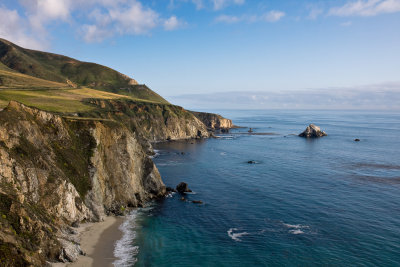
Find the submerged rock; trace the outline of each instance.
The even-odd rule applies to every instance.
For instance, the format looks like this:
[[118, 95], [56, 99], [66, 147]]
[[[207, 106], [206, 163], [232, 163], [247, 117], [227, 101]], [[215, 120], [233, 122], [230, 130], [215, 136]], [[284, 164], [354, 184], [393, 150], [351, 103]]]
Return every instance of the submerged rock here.
[[192, 192], [193, 191], [189, 189], [187, 183], [183, 182], [181, 182], [181, 183], [177, 185], [176, 190], [180, 193]]
[[305, 131], [298, 135], [301, 137], [311, 138], [327, 136], [327, 134], [323, 131], [321, 131], [320, 127], [317, 126], [313, 124], [310, 124], [306, 129]]
[[203, 204], [203, 202], [199, 200], [193, 200], [192, 203], [197, 204]]

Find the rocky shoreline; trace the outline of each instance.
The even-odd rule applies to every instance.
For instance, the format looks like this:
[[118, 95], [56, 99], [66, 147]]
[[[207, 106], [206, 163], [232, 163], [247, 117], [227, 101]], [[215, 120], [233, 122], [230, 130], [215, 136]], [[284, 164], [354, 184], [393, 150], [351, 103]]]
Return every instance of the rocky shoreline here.
[[[0, 244], [2, 248], [0, 255], [1, 262], [23, 265], [43, 266], [45, 262], [74, 262], [80, 254], [84, 254], [75, 228], [85, 222], [101, 222], [109, 215], [122, 215], [133, 208], [143, 206], [147, 201], [165, 196], [166, 188], [156, 167], [150, 157], [152, 150], [149, 141], [165, 141], [164, 136], [157, 135], [149, 140], [144, 135], [144, 129], [131, 128], [128, 120], [113, 121], [104, 119], [90, 120], [66, 117], [26, 106], [17, 102], [12, 101], [0, 114], [0, 179], [1, 217]], [[182, 121], [175, 115], [168, 115], [161, 123], [154, 121], [160, 127], [167, 127], [171, 129], [186, 129], [179, 132], [173, 131], [174, 139], [206, 138], [210, 136], [203, 122], [191, 115], [182, 115]], [[140, 125], [137, 116], [136, 125]]]

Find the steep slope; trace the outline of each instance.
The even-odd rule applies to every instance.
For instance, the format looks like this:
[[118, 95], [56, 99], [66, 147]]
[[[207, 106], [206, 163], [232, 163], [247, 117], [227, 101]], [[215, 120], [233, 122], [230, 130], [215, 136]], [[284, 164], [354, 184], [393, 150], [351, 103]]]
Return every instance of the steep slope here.
[[26, 88], [33, 89], [46, 89], [53, 88], [51, 89], [67, 88], [70, 86], [66, 83], [62, 83], [50, 81], [34, 77], [13, 71], [9, 69], [8, 71], [6, 68], [2, 69], [0, 64], [0, 89], [28, 89]]
[[107, 67], [98, 64], [79, 61], [75, 59], [60, 55], [32, 50], [22, 48], [4, 39], [0, 39], [0, 60], [1, 64], [8, 68], [23, 74], [50, 81], [61, 83], [67, 83], [67, 81], [71, 81], [78, 86], [84, 86], [101, 90], [129, 95], [137, 98], [162, 103], [168, 103], [165, 99], [145, 86], [138, 85], [136, 81], [127, 76]]
[[118, 123], [97, 121], [68, 120], [53, 114], [27, 107], [16, 102], [11, 102], [7, 108], [0, 112], [0, 260], [2, 266], [43, 266], [46, 260], [72, 261], [80, 252], [79, 246], [71, 233], [75, 232], [69, 227], [73, 222], [90, 221], [99, 221], [107, 213], [119, 214], [129, 207], [137, 207], [149, 200], [165, 195], [165, 187], [156, 166], [145, 152], [133, 132]]
[[150, 141], [160, 141], [210, 137], [205, 125], [192, 114], [181, 107], [172, 105], [159, 104], [134, 101], [127, 99], [112, 99], [108, 100], [102, 99], [86, 99], [85, 101], [94, 107], [93, 111], [79, 113], [79, 116], [109, 119], [121, 122], [144, 139]]
[[230, 119], [227, 119], [218, 114], [202, 112], [189, 111], [206, 125], [207, 129], [211, 130], [212, 131], [218, 129], [229, 129], [235, 127]]

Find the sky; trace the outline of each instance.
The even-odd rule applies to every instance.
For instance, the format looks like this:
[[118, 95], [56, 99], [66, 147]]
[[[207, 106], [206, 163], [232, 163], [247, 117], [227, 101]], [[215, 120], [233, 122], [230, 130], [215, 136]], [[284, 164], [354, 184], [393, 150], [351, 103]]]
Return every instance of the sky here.
[[[172, 102], [188, 107], [205, 107], [218, 104], [227, 108], [240, 105], [249, 108], [265, 108], [274, 106], [283, 108], [308, 106], [307, 99], [315, 101], [322, 107], [329, 105], [333, 108], [358, 107], [373, 107], [381, 109], [395, 109], [397, 104], [392, 102], [400, 93], [400, 0], [311, 0], [307, 1], [293, 0], [147, 0], [0, 0], [0, 36], [24, 47], [62, 54], [84, 61], [94, 62], [111, 67], [145, 84]], [[391, 104], [385, 104], [386, 99], [391, 100]], [[301, 102], [292, 101], [293, 96]], [[376, 94], [384, 94], [383, 99]]]

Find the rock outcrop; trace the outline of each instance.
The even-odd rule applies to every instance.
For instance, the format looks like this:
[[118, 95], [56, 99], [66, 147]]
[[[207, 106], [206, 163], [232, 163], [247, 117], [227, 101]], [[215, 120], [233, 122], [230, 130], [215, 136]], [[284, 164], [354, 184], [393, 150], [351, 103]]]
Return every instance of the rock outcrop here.
[[[96, 114], [91, 113], [90, 116], [94, 116], [102, 118], [115, 120], [121, 122], [131, 129], [143, 139], [153, 142], [158, 141], [174, 140], [200, 138], [208, 138], [210, 135], [205, 125], [197, 118], [193, 114], [178, 106], [172, 105], [143, 102], [138, 102], [130, 100], [110, 100], [88, 99], [87, 103], [96, 106], [97, 110]], [[82, 114], [82, 116], [87, 116], [87, 114]]]
[[188, 192], [192, 192], [191, 188], [190, 190], [187, 183], [183, 182], [182, 182], [180, 183], [176, 186], [176, 190], [180, 193], [183, 194]]
[[79, 245], [69, 236], [70, 225], [83, 221], [100, 221], [105, 214], [111, 213], [120, 214], [128, 207], [136, 207], [151, 199], [164, 196], [165, 188], [157, 169], [132, 130], [119, 123], [108, 121], [76, 120], [66, 119], [54, 114], [28, 107], [16, 102], [10, 102], [7, 108], [0, 112], [0, 252], [0, 263], [22, 266], [43, 266], [46, 260], [73, 260], [80, 251]]
[[195, 115], [198, 119], [204, 123], [208, 129], [212, 131], [222, 129], [220, 130], [225, 130], [230, 129], [235, 127], [230, 119], [227, 119], [217, 114], [201, 112], [197, 112], [191, 111], [191, 113]]
[[301, 137], [309, 138], [313, 138], [327, 136], [327, 134], [323, 131], [321, 131], [320, 127], [317, 126], [313, 124], [311, 124], [306, 128], [305, 132], [304, 130], [301, 134], [298, 135]]

